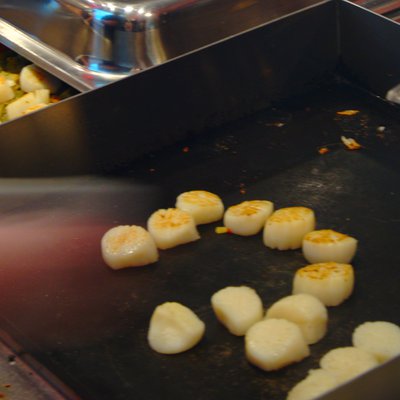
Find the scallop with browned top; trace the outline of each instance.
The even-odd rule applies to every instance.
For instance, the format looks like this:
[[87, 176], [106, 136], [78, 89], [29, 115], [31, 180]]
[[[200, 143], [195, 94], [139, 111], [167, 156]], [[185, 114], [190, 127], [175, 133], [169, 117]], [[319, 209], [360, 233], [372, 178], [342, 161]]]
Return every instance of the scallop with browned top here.
[[344, 264], [333, 262], [327, 262], [308, 265], [296, 271], [293, 281], [293, 294], [303, 293], [307, 293], [317, 297], [321, 302], [327, 306], [336, 306], [340, 304], [348, 298], [352, 294], [354, 286], [354, 272], [353, 267], [349, 264]]
[[331, 261], [341, 263], [350, 263], [355, 255], [357, 248], [357, 240], [354, 238], [345, 234], [329, 229], [318, 230], [307, 233], [303, 238], [302, 247], [303, 254], [308, 262], [313, 263], [329, 262]]
[[265, 246], [275, 249], [284, 250], [301, 248], [303, 237], [309, 232], [315, 229], [315, 214], [310, 208], [304, 207], [289, 207], [280, 209], [274, 212], [267, 220], [264, 229], [263, 238]]
[[197, 230], [193, 217], [188, 212], [175, 208], [169, 208], [167, 209], [159, 209], [151, 215], [148, 221], [147, 226], [150, 233], [154, 239], [156, 244], [159, 249], [166, 249], [190, 242], [200, 239], [200, 236]]

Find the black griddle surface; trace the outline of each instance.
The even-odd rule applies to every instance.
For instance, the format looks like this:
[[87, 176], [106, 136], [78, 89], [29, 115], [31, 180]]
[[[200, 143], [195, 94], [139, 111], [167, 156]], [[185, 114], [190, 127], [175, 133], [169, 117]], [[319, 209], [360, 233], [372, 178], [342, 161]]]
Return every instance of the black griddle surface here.
[[[31, 354], [83, 398], [88, 400], [157, 399], [284, 399], [288, 390], [312, 368], [317, 368], [320, 357], [331, 348], [351, 345], [351, 333], [358, 324], [370, 320], [386, 320], [400, 324], [400, 287], [398, 239], [400, 235], [400, 139], [399, 109], [346, 84], [335, 84], [321, 89], [148, 156], [113, 176], [87, 176], [71, 178], [2, 180], [0, 240], [0, 289], [3, 299], [0, 303], [1, 326], [17, 340], [25, 351]], [[112, 271], [103, 264], [100, 253], [100, 239], [107, 229], [118, 224], [143, 224], [154, 210], [172, 206], [180, 191], [203, 189], [220, 194], [226, 206], [248, 199], [270, 199], [277, 208], [302, 204], [315, 210], [319, 228], [330, 228], [353, 235], [359, 239], [359, 250], [354, 261], [356, 284], [354, 295], [342, 305], [329, 309], [329, 329], [325, 338], [311, 347], [311, 356], [300, 363], [276, 372], [264, 372], [248, 364], [244, 357], [243, 338], [231, 336], [217, 321], [210, 307], [210, 296], [227, 285], [249, 285], [258, 291], [266, 307], [291, 292], [291, 282], [295, 271], [306, 264], [300, 251], [273, 251], [263, 246], [261, 235], [248, 238], [214, 233], [217, 223], [200, 227], [201, 241], [161, 252], [159, 263], [142, 268]], [[180, 355], [168, 356], [155, 353], [147, 346], [146, 335], [150, 316], [154, 308], [165, 301], [178, 301], [193, 309], [206, 323], [206, 335], [198, 346]], [[364, 146], [359, 151], [349, 151], [341, 144], [340, 135], [354, 138]], [[337, 110], [359, 109], [355, 116], [338, 116]], [[325, 145], [330, 151], [322, 156], [317, 150]]]

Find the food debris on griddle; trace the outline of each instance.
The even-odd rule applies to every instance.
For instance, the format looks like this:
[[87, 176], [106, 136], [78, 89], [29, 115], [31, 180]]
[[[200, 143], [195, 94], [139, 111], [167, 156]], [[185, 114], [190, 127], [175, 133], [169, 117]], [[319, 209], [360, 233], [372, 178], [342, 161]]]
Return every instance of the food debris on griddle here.
[[357, 114], [361, 111], [357, 110], [353, 110], [349, 109], [351, 110], [346, 110], [338, 111], [337, 114], [339, 115], [352, 116]]
[[322, 155], [328, 153], [330, 151], [328, 147], [321, 147], [318, 149], [318, 153]]
[[356, 140], [352, 138], [348, 138], [344, 136], [341, 136], [341, 140], [344, 145], [350, 150], [357, 150], [361, 148], [362, 146]]

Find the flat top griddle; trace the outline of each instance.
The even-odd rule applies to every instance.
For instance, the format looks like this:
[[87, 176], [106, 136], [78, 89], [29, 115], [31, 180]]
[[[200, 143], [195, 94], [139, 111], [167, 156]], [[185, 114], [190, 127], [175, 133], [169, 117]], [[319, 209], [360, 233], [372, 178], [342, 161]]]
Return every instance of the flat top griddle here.
[[[65, 178], [2, 180], [0, 202], [1, 217], [0, 228], [1, 279], [0, 326], [21, 345], [21, 353], [29, 353], [85, 400], [166, 399], [284, 399], [288, 390], [312, 368], [316, 368], [321, 356], [334, 347], [351, 345], [351, 332], [360, 323], [370, 320], [385, 320], [400, 324], [400, 287], [398, 240], [400, 233], [400, 161], [400, 119], [398, 109], [346, 83], [327, 84], [319, 89], [210, 132], [149, 155], [112, 175]], [[105, 266], [100, 256], [100, 240], [106, 229], [119, 224], [143, 224], [155, 209], [173, 206], [178, 193], [193, 189], [204, 189], [220, 194], [226, 206], [248, 199], [269, 199], [279, 208], [298, 204], [315, 209], [319, 228], [330, 228], [353, 235], [359, 239], [359, 250], [354, 261], [356, 284], [354, 295], [342, 305], [329, 309], [329, 329], [325, 338], [311, 347], [311, 356], [300, 363], [272, 373], [263, 372], [245, 361], [242, 338], [232, 336], [216, 321], [210, 306], [210, 296], [227, 285], [249, 285], [258, 291], [266, 307], [291, 292], [291, 282], [295, 271], [306, 263], [300, 251], [272, 251], [264, 246], [260, 235], [246, 238], [233, 235], [217, 235], [213, 229], [221, 223], [200, 226], [201, 241], [161, 252], [160, 262], [147, 267], [114, 271]], [[168, 356], [155, 353], [147, 346], [146, 335], [150, 316], [155, 306], [166, 301], [179, 301], [193, 309], [206, 323], [206, 335], [198, 346], [180, 355]], [[364, 147], [356, 152], [345, 149], [340, 140], [341, 134], [356, 139]], [[339, 116], [337, 110], [359, 109], [355, 116]], [[317, 150], [324, 145], [331, 151], [322, 155]]]

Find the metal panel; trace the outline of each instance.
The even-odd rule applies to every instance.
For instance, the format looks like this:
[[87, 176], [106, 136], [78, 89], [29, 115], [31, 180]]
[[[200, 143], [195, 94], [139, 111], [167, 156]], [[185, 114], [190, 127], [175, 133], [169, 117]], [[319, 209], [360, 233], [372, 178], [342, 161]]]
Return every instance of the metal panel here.
[[266, 106], [279, 99], [291, 96], [314, 86], [334, 71], [337, 61], [335, 5], [332, 1], [322, 4], [207, 47], [101, 88], [72, 98], [28, 116], [2, 125], [0, 129], [0, 172], [1, 176], [63, 174], [96, 171], [113, 168], [150, 151], [203, 130], [230, 121]]
[[400, 41], [400, 24], [346, 1], [340, 1], [339, 5], [340, 27], [340, 38], [341, 60], [343, 68], [341, 72], [351, 80], [382, 97], [385, 97], [388, 91], [400, 83], [400, 53], [397, 45]]
[[262, 24], [273, 21], [317, 4], [321, 0], [295, 0], [284, 2], [277, 0], [252, 0], [248, 1], [230, 0], [160, 0], [107, 2], [95, 0], [0, 0], [0, 40], [13, 49], [78, 89], [83, 91], [100, 86], [167, 60]]

